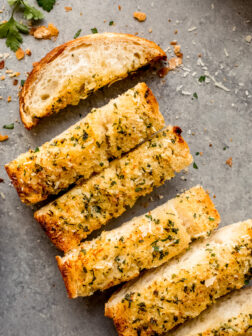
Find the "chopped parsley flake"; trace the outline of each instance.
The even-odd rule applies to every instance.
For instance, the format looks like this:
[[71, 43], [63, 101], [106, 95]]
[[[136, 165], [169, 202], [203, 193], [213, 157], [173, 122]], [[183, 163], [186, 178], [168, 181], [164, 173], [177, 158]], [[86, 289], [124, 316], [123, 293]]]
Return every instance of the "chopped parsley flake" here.
[[97, 28], [91, 28], [91, 32], [94, 34], [98, 33], [98, 32]]

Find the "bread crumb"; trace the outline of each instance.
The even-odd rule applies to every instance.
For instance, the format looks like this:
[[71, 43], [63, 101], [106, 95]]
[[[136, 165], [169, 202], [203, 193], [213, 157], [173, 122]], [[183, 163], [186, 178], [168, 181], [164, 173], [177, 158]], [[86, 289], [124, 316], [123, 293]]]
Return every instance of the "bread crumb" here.
[[232, 157], [230, 157], [230, 158], [226, 160], [226, 164], [230, 166], [228, 167], [232, 167]]
[[200, 156], [203, 156], [203, 152], [199, 152]]
[[0, 62], [0, 69], [3, 69], [5, 65], [5, 61], [3, 60], [1, 61]]
[[65, 6], [64, 8], [66, 12], [72, 11], [72, 7], [68, 6]]
[[13, 80], [13, 84], [15, 87], [18, 83], [18, 80], [16, 79]]
[[11, 102], [12, 98], [11, 100], [11, 96], [9, 96], [8, 95], [7, 102]]
[[133, 15], [133, 17], [139, 21], [140, 22], [141, 22], [145, 21], [147, 16], [146, 15], [144, 12], [134, 12]]
[[122, 6], [118, 5], [118, 10], [121, 11], [121, 7]]
[[5, 80], [5, 75], [2, 75], [0, 78], [0, 80]]
[[149, 31], [149, 33], [152, 33], [152, 28], [150, 28]]
[[174, 48], [174, 52], [176, 56], [180, 55], [180, 49], [181, 49], [180, 45], [175, 45]]
[[189, 28], [188, 31], [189, 32], [190, 32], [194, 31], [198, 28], [194, 26], [194, 27]]
[[213, 196], [214, 200], [216, 197], [215, 193]]
[[171, 40], [170, 45], [174, 46], [177, 45], [177, 41], [175, 40], [173, 41], [172, 42]]
[[250, 35], [249, 35], [245, 37], [246, 42], [250, 43], [252, 40], [252, 36]]
[[9, 136], [8, 138], [8, 135], [1, 135], [0, 133], [0, 142], [2, 142], [8, 140]]
[[165, 77], [168, 73], [170, 71], [169, 67], [165, 67], [161, 68], [158, 72], [158, 76], [161, 78]]
[[40, 26], [34, 29], [32, 29], [30, 30], [30, 34], [34, 36], [37, 39], [49, 39], [52, 37], [57, 37], [59, 33], [58, 29], [51, 23], [50, 24], [49, 22], [48, 27], [44, 26]]
[[17, 59], [20, 60], [24, 58], [25, 54], [22, 48], [19, 48], [16, 52], [15, 54]]
[[32, 54], [30, 49], [27, 48], [25, 51], [25, 54], [29, 56], [31, 56], [31, 54]]
[[175, 36], [178, 32], [178, 31], [177, 28], [174, 32]]

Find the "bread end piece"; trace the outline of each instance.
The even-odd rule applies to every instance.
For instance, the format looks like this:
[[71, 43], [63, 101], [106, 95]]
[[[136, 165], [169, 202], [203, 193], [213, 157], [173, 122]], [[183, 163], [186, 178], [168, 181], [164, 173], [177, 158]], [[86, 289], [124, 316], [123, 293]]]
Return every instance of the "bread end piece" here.
[[[19, 94], [19, 108], [21, 120], [26, 128], [30, 129], [36, 125], [40, 119], [55, 113], [69, 105], [77, 105], [80, 99], [84, 99], [91, 93], [106, 85], [127, 77], [129, 72], [135, 71], [139, 68], [153, 61], [167, 58], [166, 54], [158, 45], [151, 41], [130, 34], [110, 33], [103, 33], [84, 36], [68, 42], [55, 48], [39, 61], [30, 73], [24, 84]], [[128, 47], [132, 49], [132, 54], [125, 66], [118, 69], [110, 64], [103, 66], [102, 61], [106, 63], [106, 58], [113, 57], [106, 52], [101, 55], [95, 51], [105, 51], [108, 46], [113, 50], [120, 49], [122, 53], [126, 53], [124, 46]], [[64, 57], [68, 57], [70, 61], [69, 66], [74, 65], [71, 79], [65, 75], [56, 86], [53, 83], [55, 79], [53, 72], [64, 61]], [[86, 51], [89, 55], [95, 54], [99, 55], [100, 62], [95, 65], [90, 61], [90, 57], [86, 57], [85, 62], [88, 61], [86, 68], [86, 73], [82, 74], [79, 70], [74, 73], [74, 70], [83, 57], [85, 57]], [[78, 51], [83, 47], [84, 53]], [[100, 73], [102, 69], [105, 69], [104, 73]], [[83, 80], [89, 76], [87, 81]], [[133, 62], [134, 58], [136, 62]]]

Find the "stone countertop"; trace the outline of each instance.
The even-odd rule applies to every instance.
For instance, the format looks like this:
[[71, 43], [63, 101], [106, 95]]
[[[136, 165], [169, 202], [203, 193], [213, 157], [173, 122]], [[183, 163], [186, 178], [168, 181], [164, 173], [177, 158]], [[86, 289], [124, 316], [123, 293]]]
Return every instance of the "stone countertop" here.
[[[181, 191], [201, 183], [210, 193], [222, 218], [222, 226], [251, 217], [252, 209], [252, 106], [251, 102], [252, 94], [252, 58], [250, 36], [252, 32], [252, 4], [250, 0], [210, 0], [169, 0], [138, 0], [134, 1], [100, 0], [63, 0], [58, 2], [50, 13], [45, 12], [45, 23], [52, 22], [60, 31], [57, 41], [45, 40], [39, 41], [30, 36], [24, 36], [23, 49], [29, 48], [33, 54], [19, 61], [5, 45], [4, 40], [0, 40], [0, 54], [7, 53], [11, 54], [5, 61], [5, 69], [0, 70], [1, 77], [7, 69], [20, 72], [19, 81], [26, 78], [25, 74], [32, 69], [32, 63], [37, 61], [54, 47], [73, 38], [78, 29], [82, 29], [81, 35], [90, 34], [90, 29], [96, 27], [99, 32], [111, 31], [135, 34], [154, 41], [167, 51], [169, 57], [173, 56], [170, 41], [177, 40], [184, 55], [183, 66], [160, 79], [153, 68], [145, 71], [141, 70], [131, 77], [99, 91], [80, 104], [43, 121], [31, 131], [26, 131], [20, 121], [18, 110], [18, 86], [13, 86], [13, 77], [0, 81], [0, 133], [9, 135], [9, 140], [0, 143], [0, 178], [5, 179], [0, 185], [0, 279], [1, 288], [0, 301], [0, 336], [43, 336], [116, 335], [112, 322], [103, 316], [104, 304], [114, 289], [85, 298], [71, 300], [67, 298], [65, 288], [54, 257], [59, 253], [50, 242], [34, 219], [32, 209], [21, 203], [4, 170], [4, 164], [30, 148], [34, 148], [58, 134], [87, 114], [91, 107], [104, 105], [111, 98], [116, 96], [140, 81], [146, 81], [159, 101], [161, 112], [165, 115], [166, 123], [180, 126], [194, 156], [198, 169], [190, 167], [189, 171], [180, 174], [147, 197], [140, 199], [133, 208], [106, 227], [111, 228], [164, 202]], [[147, 14], [147, 20], [141, 23], [133, 19], [133, 12], [141, 10]], [[0, 9], [5, 4], [6, 9], [0, 15], [0, 20], [8, 19], [9, 15], [7, 1], [0, 1]], [[14, 122], [14, 130], [2, 129], [3, 125]], [[206, 76], [205, 82], [199, 83], [199, 76]], [[72, 6], [72, 11], [66, 12], [64, 6]], [[232, 168], [225, 163], [232, 157]], [[6, 102], [9, 95], [12, 102]], [[195, 154], [202, 151], [202, 155]]]

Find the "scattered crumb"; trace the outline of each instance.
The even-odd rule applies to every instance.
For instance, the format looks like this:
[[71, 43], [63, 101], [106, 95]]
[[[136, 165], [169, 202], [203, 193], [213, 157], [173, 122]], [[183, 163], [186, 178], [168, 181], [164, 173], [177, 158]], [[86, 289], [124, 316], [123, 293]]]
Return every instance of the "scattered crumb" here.
[[200, 156], [203, 156], [203, 152], [199, 152]]
[[118, 10], [121, 11], [121, 7], [122, 6], [118, 5]]
[[210, 142], [209, 147], [212, 147], [212, 144]]
[[39, 62], [33, 62], [32, 66], [33, 64], [33, 67], [36, 67], [37, 66]]
[[142, 22], [146, 20], [146, 14], [143, 12], [134, 12], [133, 15], [134, 18], [140, 22]]
[[20, 60], [24, 58], [25, 54], [22, 48], [19, 48], [16, 52], [15, 54], [17, 59]]
[[232, 157], [230, 157], [230, 158], [226, 160], [226, 164], [230, 166], [228, 167], [232, 167]]
[[177, 45], [177, 40], [173, 40], [175, 41], [171, 41], [170, 44], [170, 45], [174, 46]]
[[9, 74], [9, 76], [10, 78], [17, 77], [20, 75], [20, 72], [13, 72]]
[[59, 31], [51, 22], [50, 24], [49, 22], [48, 27], [44, 26], [40, 26], [35, 28], [33, 28], [30, 30], [30, 34], [34, 36], [37, 39], [51, 39], [51, 37], [57, 37], [59, 33]]
[[150, 28], [149, 31], [149, 33], [152, 33], [152, 28]]
[[178, 31], [177, 28], [174, 32], [175, 36], [178, 32]]
[[227, 48], [224, 48], [224, 52], [226, 57], [230, 56], [229, 55], [226, 49]]
[[[191, 92], [182, 90], [181, 92], [183, 96], [184, 95], [190, 96], [193, 94]], [[189, 135], [189, 130], [188, 133]], [[191, 135], [191, 132], [190, 133]]]
[[[8, 140], [9, 136], [8, 138], [8, 135], [1, 135], [0, 133], [0, 142], [2, 142]], [[1, 182], [3, 182], [3, 181], [1, 178], [2, 181], [0, 181]]]
[[0, 194], [3, 200], [5, 200], [5, 196], [4, 193], [1, 192]]
[[215, 193], [213, 196], [214, 200], [216, 197]]
[[249, 43], [251, 42], [252, 38], [252, 36], [250, 35], [249, 35], [245, 37], [245, 41]]
[[31, 54], [32, 54], [30, 49], [27, 48], [25, 51], [25, 54], [29, 56], [31, 56]]
[[202, 56], [201, 52], [200, 54], [199, 52], [198, 57], [201, 58]]
[[18, 80], [16, 79], [13, 80], [13, 84], [15, 87], [18, 83]]
[[68, 6], [65, 6], [64, 8], [66, 12], [72, 11], [72, 7]]
[[180, 55], [180, 49], [181, 49], [180, 45], [175, 45], [174, 47], [174, 51], [175, 55], [179, 57]]
[[170, 71], [169, 67], [165, 67], [161, 68], [158, 72], [158, 76], [161, 78], [165, 77], [168, 73]]
[[190, 32], [194, 31], [198, 28], [194, 26], [194, 27], [189, 28], [188, 31], [189, 32]]
[[236, 31], [236, 26], [233, 26], [232, 30], [233, 32]]
[[9, 96], [8, 95], [7, 102], [11, 102], [12, 98], [11, 100], [11, 96]]
[[158, 195], [159, 199], [163, 199], [165, 197], [162, 195]]
[[4, 99], [2, 98], [4, 97], [0, 96], [0, 100]]
[[4, 179], [0, 178], [0, 183], [3, 183], [4, 181]]
[[5, 65], [5, 61], [3, 60], [1, 61], [0, 62], [0, 69], [3, 69]]
[[0, 78], [0, 80], [5, 80], [5, 75], [2, 75]]

